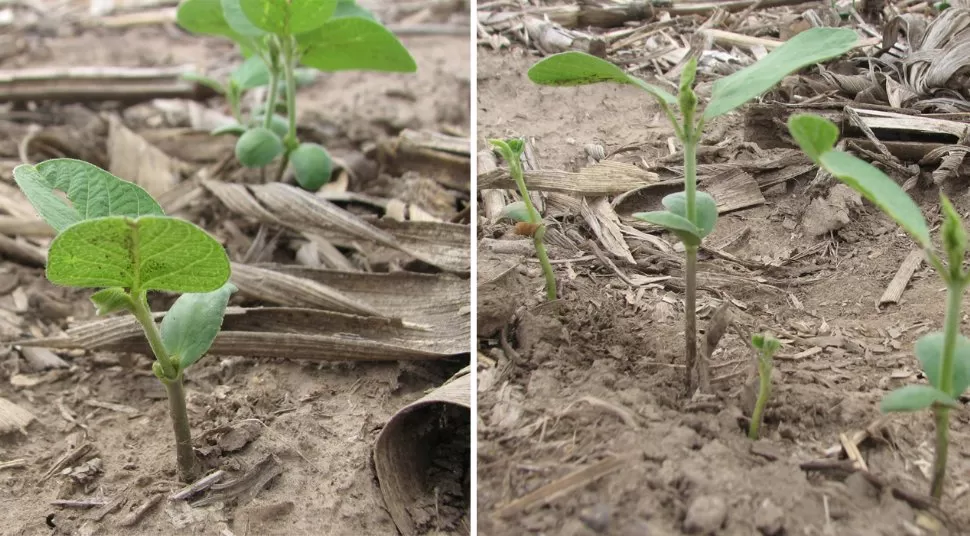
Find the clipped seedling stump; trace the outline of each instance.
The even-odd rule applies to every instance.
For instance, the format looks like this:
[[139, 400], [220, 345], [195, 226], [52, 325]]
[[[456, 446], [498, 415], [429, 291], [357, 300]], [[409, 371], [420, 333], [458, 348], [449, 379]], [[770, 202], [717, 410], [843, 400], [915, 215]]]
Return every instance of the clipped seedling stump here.
[[[436, 493], [428, 477], [428, 470], [433, 460], [433, 450], [435, 443], [447, 442], [449, 435], [468, 433], [469, 427], [448, 427], [449, 420], [441, 417], [448, 414], [460, 413], [468, 416], [470, 423], [470, 402], [471, 396], [469, 367], [466, 367], [444, 384], [425, 396], [399, 410], [388, 422], [377, 439], [374, 450], [375, 469], [385, 504], [398, 530], [405, 536], [418, 534], [418, 521], [413, 513], [428, 501], [433, 505]], [[468, 493], [466, 481], [459, 486], [466, 486], [466, 497]], [[436, 437], [440, 438], [438, 442], [432, 440]]]

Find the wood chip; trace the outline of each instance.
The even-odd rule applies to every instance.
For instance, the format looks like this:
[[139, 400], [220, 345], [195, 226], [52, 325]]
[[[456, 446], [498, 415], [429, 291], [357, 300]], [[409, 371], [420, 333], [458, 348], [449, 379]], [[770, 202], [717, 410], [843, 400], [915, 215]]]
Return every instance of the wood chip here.
[[[529, 191], [546, 191], [593, 196], [598, 196], [621, 193], [660, 182], [658, 175], [633, 165], [609, 160], [604, 160], [595, 165], [586, 167], [575, 173], [562, 171], [544, 170], [524, 171], [524, 179]], [[479, 190], [488, 189], [518, 189], [507, 169], [496, 169], [479, 174], [477, 186]]]
[[924, 252], [920, 249], [913, 249], [902, 262], [895, 275], [885, 290], [879, 301], [879, 306], [892, 303], [898, 303], [910, 280], [922, 263], [924, 259]]
[[33, 414], [5, 398], [0, 398], [0, 435], [3, 435], [14, 432], [23, 432], [31, 422], [33, 422], [36, 418]]

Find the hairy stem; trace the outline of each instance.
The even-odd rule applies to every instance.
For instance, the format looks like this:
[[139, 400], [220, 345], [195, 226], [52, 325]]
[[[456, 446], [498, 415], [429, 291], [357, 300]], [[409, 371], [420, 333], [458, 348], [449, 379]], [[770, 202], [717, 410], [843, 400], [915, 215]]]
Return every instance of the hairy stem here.
[[[951, 277], [948, 282], [947, 309], [945, 320], [944, 339], [942, 354], [939, 389], [945, 393], [950, 394], [953, 389], [954, 356], [959, 329], [964, 284], [961, 280]], [[938, 500], [942, 497], [945, 478], [948, 453], [949, 429], [949, 408], [943, 407], [934, 407], [936, 431], [936, 450], [933, 465], [933, 474], [931, 486], [931, 495]]]
[[545, 232], [545, 225], [540, 225], [536, 230], [533, 237], [537, 256], [540, 261], [546, 281], [547, 297], [548, 301], [553, 301], [557, 299], [557, 292], [555, 275], [552, 268], [543, 240]]
[[759, 362], [758, 366], [759, 374], [759, 392], [755, 407], [752, 414], [752, 419], [749, 430], [749, 438], [756, 441], [760, 435], [760, 426], [762, 422], [764, 410], [771, 392], [771, 367], [770, 358], [763, 353], [759, 358]]
[[543, 241], [545, 230], [540, 216], [532, 201], [525, 183], [520, 160], [516, 157], [509, 160], [510, 172], [517, 185], [520, 194], [527, 209], [531, 224], [536, 227], [533, 235], [536, 252], [542, 266], [546, 282], [548, 300], [552, 301], [557, 298], [557, 293], [555, 277]]
[[166, 388], [176, 440], [176, 450], [180, 479], [187, 483], [193, 482], [201, 476], [201, 468], [197, 457], [193, 449], [191, 433], [187, 413], [184, 388], [181, 373], [175, 380], [163, 379], [162, 381]]

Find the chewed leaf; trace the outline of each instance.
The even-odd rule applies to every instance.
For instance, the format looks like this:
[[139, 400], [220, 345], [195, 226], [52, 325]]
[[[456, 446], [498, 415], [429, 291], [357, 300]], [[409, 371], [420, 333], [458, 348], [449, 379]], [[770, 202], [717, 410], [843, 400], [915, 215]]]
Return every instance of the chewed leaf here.
[[208, 351], [220, 330], [229, 298], [237, 289], [233, 284], [227, 282], [217, 290], [205, 293], [186, 293], [179, 297], [163, 318], [160, 329], [164, 347], [172, 355], [179, 359], [180, 368], [184, 370], [196, 362]]
[[222, 286], [229, 279], [230, 267], [227, 255], [221, 244], [194, 224], [183, 220], [161, 216], [145, 216], [135, 219], [113, 216], [82, 221], [69, 227], [59, 234], [51, 244], [48, 256], [47, 277], [54, 284], [76, 287], [119, 287], [138, 291], [157, 290], [179, 292], [209, 292]]
[[916, 240], [924, 248], [931, 247], [930, 232], [918, 206], [899, 185], [884, 173], [870, 164], [850, 154], [836, 150], [832, 150], [823, 154], [820, 159], [820, 165], [828, 172], [860, 193], [894, 220]]
[[853, 48], [858, 39], [854, 30], [842, 28], [812, 28], [797, 35], [759, 61], [745, 68], [715, 82], [713, 86], [711, 99], [704, 112], [704, 118], [709, 119], [726, 113], [769, 90], [787, 76], [807, 66], [840, 56]]
[[238, 0], [247, 18], [258, 28], [282, 36], [293, 36], [318, 29], [331, 18], [337, 6], [337, 0]]
[[297, 40], [305, 50], [301, 58], [302, 64], [322, 71], [365, 70], [387, 72], [415, 72], [418, 66], [408, 51], [393, 33], [379, 23], [369, 19], [357, 17], [346, 17], [331, 20], [316, 30], [298, 36]]
[[675, 233], [684, 241], [686, 245], [697, 245], [701, 242], [700, 232], [696, 226], [684, 217], [669, 211], [651, 211], [653, 212], [636, 213], [632, 214], [634, 218], [663, 227]]
[[830, 121], [818, 116], [807, 114], [795, 114], [789, 118], [788, 125], [789, 131], [804, 153], [814, 162], [818, 163], [822, 154], [834, 148], [839, 134], [838, 127]]
[[[931, 385], [939, 390], [941, 385], [942, 359], [944, 336], [943, 332], [933, 332], [920, 337], [915, 344], [915, 352]], [[970, 384], [970, 339], [962, 335], [958, 335], [954, 352], [953, 389], [950, 395], [954, 397], [960, 396]]]
[[[163, 211], [156, 201], [144, 190], [133, 183], [121, 179], [89, 163], [71, 159], [53, 159], [35, 165], [20, 165], [14, 169], [14, 179], [40, 216], [59, 233], [71, 225], [82, 220], [114, 215], [135, 217], [145, 215], [162, 215]], [[54, 192], [58, 190], [67, 194], [70, 205]]]
[[96, 307], [96, 315], [103, 316], [121, 310], [130, 310], [133, 306], [133, 302], [131, 298], [123, 288], [114, 287], [107, 288], [97, 292], [90, 298]]
[[952, 408], [959, 407], [959, 402], [952, 397], [934, 387], [921, 385], [909, 385], [888, 393], [882, 400], [879, 408], [884, 412], [909, 412], [927, 409], [935, 405], [940, 405]]
[[524, 201], [517, 201], [504, 206], [499, 215], [499, 219], [508, 218], [519, 222], [523, 222], [527, 223], [531, 222], [529, 211]]
[[529, 79], [536, 84], [556, 86], [573, 86], [607, 82], [611, 82], [634, 85], [644, 90], [659, 100], [669, 105], [676, 104], [677, 100], [675, 96], [660, 88], [647, 83], [626, 73], [614, 64], [592, 55], [580, 52], [566, 52], [552, 55], [536, 63], [528, 72]]

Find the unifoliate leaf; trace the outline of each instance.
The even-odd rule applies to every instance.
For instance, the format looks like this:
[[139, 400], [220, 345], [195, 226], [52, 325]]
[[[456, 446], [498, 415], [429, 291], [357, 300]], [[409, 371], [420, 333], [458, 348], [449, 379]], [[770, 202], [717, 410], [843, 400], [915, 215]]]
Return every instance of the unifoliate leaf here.
[[821, 156], [820, 163], [825, 170], [860, 193], [877, 206], [905, 230], [924, 248], [931, 247], [930, 232], [918, 206], [903, 190], [899, 185], [884, 173], [870, 164], [850, 154], [832, 149]]
[[241, 0], [220, 0], [222, 10], [225, 21], [232, 29], [234, 32], [251, 39], [262, 38], [266, 33], [263, 29], [255, 25], [246, 14], [241, 4]]
[[133, 306], [133, 301], [124, 288], [114, 287], [110, 287], [97, 292], [93, 295], [90, 298], [96, 307], [96, 315], [103, 316], [121, 310], [129, 311]]
[[701, 242], [700, 230], [691, 222], [684, 217], [669, 211], [652, 211], [652, 212], [633, 213], [634, 218], [663, 227], [673, 232], [684, 241], [685, 245], [697, 245]]
[[204, 86], [208, 87], [221, 95], [226, 95], [226, 88], [218, 80], [196, 73], [186, 73], [182, 75], [183, 79], [200, 84]]
[[751, 338], [752, 345], [757, 349], [763, 349], [765, 340], [765, 336], [761, 334], [754, 334]]
[[179, 297], [163, 318], [160, 328], [164, 347], [174, 357], [178, 359], [179, 366], [183, 370], [194, 364], [208, 351], [221, 328], [226, 308], [230, 297], [237, 289], [232, 283], [228, 282], [216, 290], [204, 293], [186, 293]]
[[247, 131], [247, 127], [239, 124], [227, 124], [213, 129], [210, 133], [215, 136], [228, 134], [235, 135], [241, 135]]
[[300, 186], [309, 191], [317, 191], [330, 180], [332, 172], [332, 159], [324, 147], [313, 143], [301, 143], [290, 155], [290, 161], [293, 168], [295, 177]]
[[235, 153], [238, 160], [244, 167], [259, 168], [269, 164], [285, 150], [280, 136], [272, 131], [263, 127], [256, 127], [245, 132], [236, 142]]
[[185, 0], [179, 6], [176, 13], [177, 23], [184, 29], [190, 32], [203, 34], [224, 36], [237, 41], [239, 37], [238, 32], [234, 31], [225, 18], [220, 0]]
[[[162, 209], [148, 193], [133, 183], [121, 179], [89, 163], [71, 159], [52, 159], [36, 165], [20, 165], [14, 169], [14, 179], [40, 216], [58, 232], [81, 220], [114, 215], [132, 216], [151, 215], [163, 215]], [[65, 192], [71, 204], [66, 203], [55, 191]]]
[[293, 36], [318, 29], [330, 19], [337, 6], [337, 0], [238, 0], [246, 16], [254, 25], [263, 30], [282, 36]]
[[353, 0], [338, 0], [336, 8], [331, 18], [331, 19], [341, 18], [356, 17], [363, 18], [379, 22], [376, 16], [370, 11], [360, 6]]
[[839, 134], [838, 127], [832, 122], [818, 116], [807, 114], [795, 114], [789, 118], [788, 125], [789, 131], [804, 153], [814, 162], [818, 163], [824, 153], [834, 148]]
[[678, 96], [678, 104], [682, 113], [688, 118], [692, 118], [698, 102], [697, 96], [693, 89], [693, 85], [696, 75], [697, 61], [695, 57], [691, 57], [686, 64], [681, 74], [681, 78]]
[[317, 30], [299, 35], [296, 40], [304, 50], [301, 60], [302, 64], [323, 71], [364, 70], [390, 72], [415, 72], [417, 68], [414, 59], [393, 33], [377, 22], [359, 17], [331, 19]]
[[853, 48], [858, 38], [854, 30], [841, 28], [813, 28], [798, 34], [754, 64], [717, 81], [713, 85], [711, 99], [704, 112], [704, 118], [709, 119], [726, 113], [769, 90], [785, 77], [807, 66], [840, 56]]
[[530, 223], [531, 221], [530, 215], [527, 207], [524, 201], [516, 201], [503, 207], [499, 215], [499, 219], [508, 218], [520, 222]]
[[[718, 215], [718, 210], [714, 198], [705, 192], [695, 192], [695, 217], [692, 222], [699, 231], [699, 237], [703, 238], [709, 235], [713, 231]], [[661, 202], [670, 212], [689, 220], [687, 216], [686, 192], [678, 192], [665, 196]]]
[[240, 90], [244, 91], [268, 85], [270, 81], [270, 73], [268, 68], [261, 58], [254, 56], [247, 59], [242, 63], [231, 73], [230, 78], [237, 86]]
[[139, 291], [158, 290], [178, 292], [209, 292], [219, 288], [228, 280], [230, 273], [229, 260], [222, 245], [200, 228], [187, 221], [163, 216], [145, 216], [134, 219], [118, 216], [113, 216], [82, 221], [69, 227], [59, 234], [50, 245], [46, 275], [53, 284], [76, 287], [119, 287]]
[[525, 148], [525, 144], [523, 139], [519, 138], [512, 138], [505, 141], [514, 155], [520, 157], [523, 153]]
[[[944, 334], [940, 332], [933, 332], [920, 337], [915, 344], [915, 352], [931, 385], [940, 390], [942, 383], [942, 358], [944, 342]], [[970, 385], [970, 339], [958, 333], [953, 357], [954, 361], [952, 384], [953, 388], [949, 394], [954, 397], [960, 396]]]
[[948, 256], [952, 276], [956, 278], [964, 277], [962, 265], [967, 246], [967, 235], [963, 225], [962, 219], [947, 197], [941, 192], [941, 206], [944, 217], [942, 228], [942, 239], [944, 250]]
[[614, 64], [592, 55], [580, 52], [566, 52], [552, 55], [536, 63], [528, 72], [529, 79], [536, 84], [556, 86], [573, 86], [607, 82], [611, 82], [634, 85], [646, 91], [660, 101], [668, 105], [677, 104], [677, 98], [659, 87], [648, 84], [639, 79], [628, 74]]
[[949, 395], [931, 386], [915, 385], [909, 385], [888, 393], [881, 401], [880, 408], [882, 412], [906, 412], [917, 411], [929, 408], [935, 405], [940, 405], [952, 408], [959, 407], [959, 402]]

